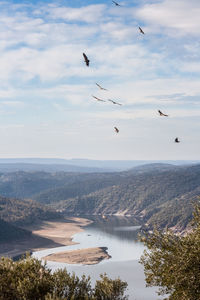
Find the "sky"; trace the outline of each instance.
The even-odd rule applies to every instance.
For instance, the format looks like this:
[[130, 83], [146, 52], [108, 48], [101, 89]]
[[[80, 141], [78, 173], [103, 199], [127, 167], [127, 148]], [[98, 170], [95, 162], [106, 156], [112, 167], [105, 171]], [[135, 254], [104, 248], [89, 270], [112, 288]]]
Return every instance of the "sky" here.
[[[30, 0], [26, 1], [0, 1], [0, 137], [1, 143], [0, 158], [31, 157], [74, 158], [136, 160], [200, 159], [200, 4], [200, 0], [121, 0], [117, 2], [122, 6], [117, 6], [110, 0], [83, 0], [37, 1]], [[86, 66], [83, 57], [83, 51], [90, 59], [90, 67]], [[169, 115], [169, 117], [159, 117], [158, 109]], [[112, 104], [108, 99], [112, 99], [122, 104], [121, 106]], [[100, 90], [95, 83], [105, 87], [108, 91]], [[96, 101], [93, 96], [106, 100], [106, 102]], [[173, 142], [176, 137], [180, 139], [180, 143]], [[144, 30], [145, 34], [140, 33], [139, 26]], [[119, 133], [115, 132], [114, 127], [119, 128]]]

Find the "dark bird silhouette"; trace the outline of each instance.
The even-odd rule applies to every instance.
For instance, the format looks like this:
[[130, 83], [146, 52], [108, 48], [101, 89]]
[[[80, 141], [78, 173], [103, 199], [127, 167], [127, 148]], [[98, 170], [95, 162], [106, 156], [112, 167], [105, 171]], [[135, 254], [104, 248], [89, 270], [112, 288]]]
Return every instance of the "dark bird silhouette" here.
[[106, 101], [97, 97], [92, 95], [92, 97], [96, 99], [97, 101], [106, 102]]
[[89, 66], [89, 63], [90, 61], [85, 53], [83, 53], [84, 61], [85, 59], [86, 66]]
[[162, 113], [159, 109], [158, 112], [160, 115], [161, 116], [163, 116], [168, 117], [169, 115]]
[[141, 27], [138, 27], [141, 33], [144, 34], [145, 34]]
[[102, 87], [102, 86], [97, 83], [95, 84], [102, 90], [103, 90], [107, 91], [108, 90]]
[[121, 106], [122, 104], [117, 102], [110, 99], [107, 100], [111, 102], [114, 104], [116, 104]]
[[177, 136], [175, 139], [175, 143], [180, 143], [179, 139], [178, 138]]
[[111, 1], [117, 6], [121, 6], [121, 5], [114, 1]]
[[114, 127], [114, 128], [117, 134], [118, 132], [119, 134], [119, 129], [116, 127]]

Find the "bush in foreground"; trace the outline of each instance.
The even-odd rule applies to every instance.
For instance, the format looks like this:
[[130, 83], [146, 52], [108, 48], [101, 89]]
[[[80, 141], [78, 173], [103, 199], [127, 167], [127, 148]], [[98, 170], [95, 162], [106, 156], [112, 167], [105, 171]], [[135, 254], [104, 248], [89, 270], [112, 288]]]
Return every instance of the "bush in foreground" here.
[[169, 297], [164, 299], [177, 300], [195, 300], [200, 299], [200, 207], [197, 207], [195, 211], [193, 225], [193, 231], [184, 236], [176, 236], [173, 232], [169, 231], [162, 233], [156, 230], [151, 234], [146, 234], [140, 239], [144, 242], [148, 249], [144, 253], [140, 261], [144, 266], [147, 286], [160, 286], [158, 295], [164, 295], [168, 293]]
[[1, 258], [0, 263], [0, 300], [59, 300], [63, 299], [70, 300], [125, 300], [129, 298], [123, 295], [127, 287], [127, 283], [120, 280], [119, 278], [114, 280], [108, 278], [106, 274], [100, 276], [100, 280], [96, 281], [95, 287], [92, 289], [90, 277], [84, 275], [80, 278], [73, 274], [68, 273], [66, 269], [60, 269], [53, 273], [47, 268], [46, 264], [43, 264], [40, 260], [27, 256], [27, 257], [16, 262], [9, 258]]

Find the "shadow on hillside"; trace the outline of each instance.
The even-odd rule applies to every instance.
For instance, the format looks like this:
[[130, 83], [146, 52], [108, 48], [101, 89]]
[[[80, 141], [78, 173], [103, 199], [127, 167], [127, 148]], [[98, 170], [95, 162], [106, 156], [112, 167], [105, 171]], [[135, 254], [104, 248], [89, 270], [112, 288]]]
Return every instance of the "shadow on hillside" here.
[[13, 258], [17, 256], [19, 257], [23, 255], [28, 252], [32, 253], [32, 252], [37, 250], [38, 249], [42, 249], [58, 247], [63, 246], [63, 244], [54, 242], [53, 240], [46, 238], [33, 234], [28, 238], [20, 240], [15, 240], [11, 241], [8, 243], [1, 243], [0, 246], [0, 257], [4, 256]]

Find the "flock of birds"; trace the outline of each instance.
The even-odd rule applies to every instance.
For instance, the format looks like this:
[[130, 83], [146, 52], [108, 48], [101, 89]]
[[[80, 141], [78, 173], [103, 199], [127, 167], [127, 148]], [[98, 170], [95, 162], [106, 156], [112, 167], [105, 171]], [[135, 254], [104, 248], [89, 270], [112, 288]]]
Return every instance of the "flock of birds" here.
[[[109, 99], [105, 100], [100, 98], [93, 95], [91, 96], [96, 100], [100, 102], [104, 102], [108, 101], [115, 105], [117, 105], [121, 106], [122, 104], [111, 99]], [[90, 61], [88, 57], [84, 52], [83, 55], [83, 56], [86, 66], [89, 67], [90, 63]], [[160, 110], [158, 110], [159, 115], [162, 117], [168, 117], [169, 115], [164, 113]], [[96, 83], [97, 87], [101, 90], [108, 91], [108, 90], [100, 85], [101, 84]], [[140, 33], [144, 35], [145, 33], [141, 27], [139, 25], [138, 27]], [[112, 1], [114, 5], [119, 7], [121, 6], [123, 6], [118, 3], [114, 1]], [[180, 143], [180, 141], [178, 137], [177, 136], [174, 140], [175, 143]], [[119, 129], [116, 127], [114, 127], [115, 132], [118, 133], [119, 133]]]

